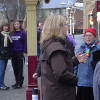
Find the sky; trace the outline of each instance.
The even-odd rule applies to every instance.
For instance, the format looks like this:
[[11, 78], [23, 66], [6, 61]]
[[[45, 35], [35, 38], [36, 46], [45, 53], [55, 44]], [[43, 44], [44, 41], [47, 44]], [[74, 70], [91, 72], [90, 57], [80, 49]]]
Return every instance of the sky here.
[[75, 3], [77, 1], [75, 0], [51, 0], [50, 3], [46, 4], [44, 3], [42, 7], [42, 8], [46, 8], [44, 9], [49, 8], [62, 8], [69, 7]]

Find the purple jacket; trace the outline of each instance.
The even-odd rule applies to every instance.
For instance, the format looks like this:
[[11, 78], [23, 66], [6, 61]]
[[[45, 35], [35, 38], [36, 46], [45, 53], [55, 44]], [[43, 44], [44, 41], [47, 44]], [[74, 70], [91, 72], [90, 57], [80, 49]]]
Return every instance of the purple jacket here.
[[74, 37], [72, 34], [68, 34], [67, 36], [69, 40], [73, 43], [73, 46], [77, 45], [76, 44]]
[[10, 34], [12, 41], [13, 39], [13, 43], [11, 45], [11, 49], [12, 53], [15, 53], [13, 54], [18, 53], [26, 53], [27, 51], [27, 39], [26, 32], [22, 30], [20, 31], [16, 31], [12, 33], [11, 32], [11, 36]]

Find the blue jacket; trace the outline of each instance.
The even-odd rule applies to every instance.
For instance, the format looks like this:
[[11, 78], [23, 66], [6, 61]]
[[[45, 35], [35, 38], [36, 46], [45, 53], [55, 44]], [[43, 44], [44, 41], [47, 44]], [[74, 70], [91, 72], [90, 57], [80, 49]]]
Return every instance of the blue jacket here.
[[79, 49], [78, 52], [82, 53], [86, 53], [85, 52], [88, 47], [90, 50], [90, 52], [88, 53], [90, 53], [88, 58], [86, 62], [82, 63], [80, 63], [75, 69], [75, 73], [77, 74], [78, 80], [77, 86], [78, 84], [78, 86], [91, 87], [93, 86], [93, 75], [94, 71], [92, 65], [92, 63], [91, 63], [93, 59], [93, 54], [92, 53], [100, 49], [100, 42], [96, 41], [95, 41], [90, 45], [88, 45], [85, 43], [82, 44]]

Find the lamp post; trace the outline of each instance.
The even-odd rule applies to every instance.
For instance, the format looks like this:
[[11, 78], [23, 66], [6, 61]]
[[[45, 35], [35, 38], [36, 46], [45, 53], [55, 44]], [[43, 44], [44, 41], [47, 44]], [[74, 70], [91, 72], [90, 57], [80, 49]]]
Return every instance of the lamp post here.
[[[67, 8], [66, 6], [66, 17], [68, 24], [68, 28], [67, 33], [70, 33], [70, 27], [69, 20], [71, 24], [71, 22], [69, 16], [69, 12], [70, 8], [69, 7]], [[71, 16], [70, 15], [70, 17], [71, 17]]]
[[70, 12], [69, 16], [70, 20], [69, 18], [70, 22], [70, 34], [72, 34], [72, 14], [73, 12], [71, 8], [70, 7]]
[[[65, 15], [69, 25], [69, 11], [70, 8], [67, 7], [67, 3], [63, 2], [61, 3], [60, 4], [60, 5], [65, 6], [66, 6], [65, 11]], [[67, 33], [69, 33], [69, 26], [68, 27]]]
[[72, 22], [73, 20], [72, 25], [72, 32], [74, 35], [75, 29], [75, 18], [76, 6], [74, 6], [72, 7], [73, 11]]
[[[68, 22], [68, 26], [69, 24], [68, 29], [69, 32], [67, 33], [71, 34], [74, 33], [74, 16], [73, 12], [74, 14], [74, 9], [71, 9], [74, 7], [67, 7], [68, 6], [67, 3], [63, 2], [59, 4], [63, 5], [67, 6], [66, 7], [65, 11], [66, 10], [65, 14], [66, 12], [66, 18]], [[73, 20], [73, 21], [72, 22], [72, 20]]]
[[71, 8], [70, 6], [69, 13], [69, 18], [70, 22], [69, 20], [70, 24], [70, 34], [74, 34], [75, 24], [75, 19], [74, 15], [75, 15], [76, 8], [77, 7], [73, 6]]
[[77, 8], [83, 9], [83, 3], [76, 2], [76, 3], [69, 7], [67, 7], [68, 6], [67, 3], [63, 2], [59, 4], [64, 5], [66, 5], [66, 16], [67, 19], [69, 24], [69, 34], [74, 34], [75, 26], [75, 13]]
[[73, 20], [72, 27], [72, 32], [74, 35], [75, 23], [75, 19], [73, 14], [72, 19]]

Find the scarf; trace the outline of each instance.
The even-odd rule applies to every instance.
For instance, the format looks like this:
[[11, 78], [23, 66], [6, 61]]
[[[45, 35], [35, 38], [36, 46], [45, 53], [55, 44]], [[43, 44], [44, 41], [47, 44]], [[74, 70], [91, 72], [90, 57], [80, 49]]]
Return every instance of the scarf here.
[[4, 37], [4, 47], [7, 47], [7, 44], [8, 40], [7, 42], [8, 38], [11, 44], [12, 42], [12, 40], [9, 35], [10, 32], [8, 32], [2, 31], [1, 33]]

